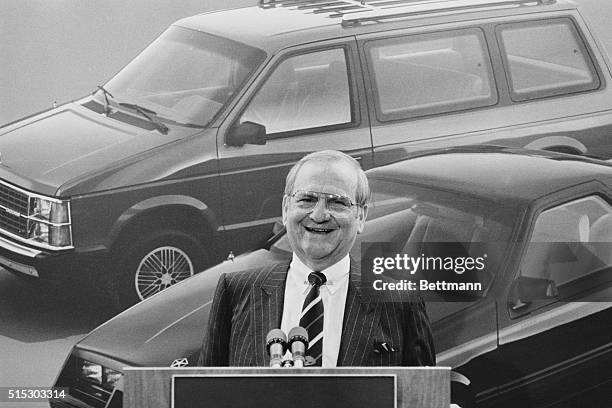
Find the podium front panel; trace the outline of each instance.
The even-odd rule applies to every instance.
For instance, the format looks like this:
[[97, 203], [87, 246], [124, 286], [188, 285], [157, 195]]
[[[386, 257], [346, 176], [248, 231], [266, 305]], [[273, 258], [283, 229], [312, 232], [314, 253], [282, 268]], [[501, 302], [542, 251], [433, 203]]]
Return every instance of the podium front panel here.
[[171, 408], [213, 407], [218, 408], [277, 407], [289, 405], [293, 408], [330, 407], [339, 408], [396, 408], [396, 374], [363, 375], [353, 374], [329, 375], [313, 375], [300, 373], [296, 374], [266, 375], [173, 375], [171, 402]]

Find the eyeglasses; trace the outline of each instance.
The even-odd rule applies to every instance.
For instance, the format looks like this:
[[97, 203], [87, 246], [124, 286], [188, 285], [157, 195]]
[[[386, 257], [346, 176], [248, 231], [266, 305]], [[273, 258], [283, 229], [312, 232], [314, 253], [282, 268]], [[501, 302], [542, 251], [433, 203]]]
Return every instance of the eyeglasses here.
[[325, 208], [331, 213], [338, 215], [346, 215], [350, 213], [353, 206], [358, 205], [358, 204], [352, 202], [350, 198], [346, 196], [318, 192], [298, 190], [290, 195], [297, 207], [303, 210], [310, 211], [314, 210], [320, 200], [323, 199], [325, 204]]

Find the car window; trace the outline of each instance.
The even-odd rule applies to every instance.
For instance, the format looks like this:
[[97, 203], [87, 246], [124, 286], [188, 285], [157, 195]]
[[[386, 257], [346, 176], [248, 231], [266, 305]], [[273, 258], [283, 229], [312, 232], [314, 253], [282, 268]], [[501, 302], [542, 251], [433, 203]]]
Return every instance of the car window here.
[[497, 29], [497, 34], [506, 67], [512, 99], [516, 101], [520, 101], [599, 88], [599, 80], [593, 64], [587, 50], [574, 25], [570, 19], [564, 18], [551, 20], [499, 25]]
[[497, 100], [491, 65], [482, 31], [478, 29], [465, 30], [407, 36], [371, 41], [366, 44], [369, 68], [372, 73], [378, 119], [382, 121], [458, 110], [495, 104]]
[[344, 48], [338, 48], [289, 57], [279, 64], [257, 93], [241, 117], [240, 123], [249, 121], [265, 125], [267, 134], [280, 133], [350, 123], [352, 120], [349, 78]]
[[[584, 280], [602, 273], [609, 273], [609, 269], [612, 265], [612, 207], [599, 196], [590, 196], [563, 204], [542, 212], [537, 218], [526, 252], [521, 262], [520, 275], [524, 284], [530, 286], [530, 293], [538, 294], [539, 300], [545, 298], [555, 299], [576, 293], [571, 287], [584, 284]], [[545, 284], [549, 293], [539, 293], [534, 287], [538, 284]], [[535, 298], [522, 301], [538, 300]]]

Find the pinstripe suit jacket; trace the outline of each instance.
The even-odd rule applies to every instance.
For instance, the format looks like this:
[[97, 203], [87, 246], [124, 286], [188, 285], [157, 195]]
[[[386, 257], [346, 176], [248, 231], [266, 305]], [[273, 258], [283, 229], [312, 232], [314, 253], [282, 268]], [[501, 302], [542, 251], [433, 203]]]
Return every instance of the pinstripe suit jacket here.
[[[289, 260], [261, 268], [222, 275], [216, 289], [199, 362], [199, 366], [268, 366], [269, 360], [265, 347], [266, 334], [272, 329], [280, 328], [284, 298], [285, 284], [289, 264]], [[435, 365], [435, 356], [431, 331], [421, 297], [402, 301], [398, 298], [391, 302], [380, 302], [366, 295], [360, 287], [361, 279], [358, 263], [352, 262], [337, 366], [406, 366]], [[374, 352], [374, 344], [385, 342], [395, 348], [394, 352]], [[390, 296], [401, 296], [391, 292]]]

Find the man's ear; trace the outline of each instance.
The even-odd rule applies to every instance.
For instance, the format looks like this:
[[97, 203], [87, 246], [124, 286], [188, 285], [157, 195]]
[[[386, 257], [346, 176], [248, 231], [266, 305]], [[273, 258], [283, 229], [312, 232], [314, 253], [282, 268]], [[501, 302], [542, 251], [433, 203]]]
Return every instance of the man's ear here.
[[365, 222], [367, 218], [368, 210], [368, 205], [366, 204], [364, 205], [359, 207], [357, 216], [358, 220], [357, 219], [358, 223], [357, 233], [360, 234], [363, 230], [365, 226]]
[[290, 197], [286, 195], [283, 195], [282, 208], [282, 222], [286, 227], [287, 216], [288, 208]]

